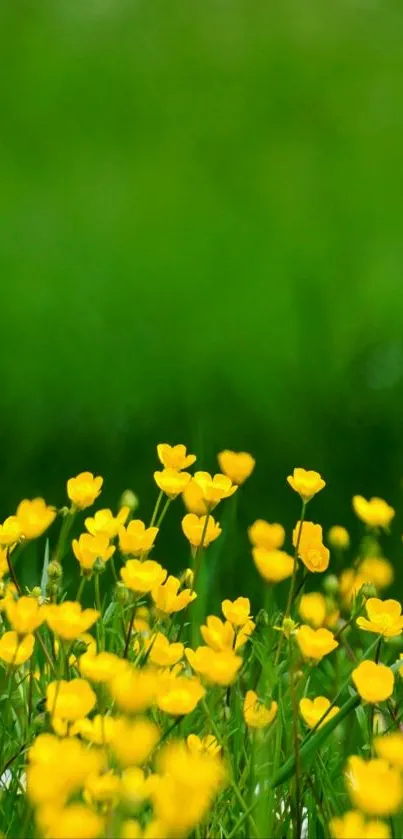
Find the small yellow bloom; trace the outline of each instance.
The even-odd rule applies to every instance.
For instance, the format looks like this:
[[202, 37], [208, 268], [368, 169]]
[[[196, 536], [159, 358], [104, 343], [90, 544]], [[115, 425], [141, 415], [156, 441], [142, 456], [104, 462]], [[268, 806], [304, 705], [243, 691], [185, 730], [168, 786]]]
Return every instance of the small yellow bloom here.
[[299, 551], [307, 549], [310, 545], [317, 544], [321, 544], [323, 541], [323, 533], [321, 525], [306, 520], [301, 523], [301, 521], [297, 522], [293, 530], [292, 538], [293, 546], [296, 547], [298, 541], [298, 547]]
[[28, 634], [35, 631], [42, 623], [45, 617], [44, 611], [35, 598], [26, 596], [22, 596], [17, 601], [12, 598], [7, 600], [5, 607], [6, 614], [12, 628], [20, 635]]
[[146, 645], [146, 650], [150, 649], [148, 658], [151, 663], [161, 667], [170, 667], [180, 661], [184, 653], [184, 645], [178, 642], [174, 643], [170, 643], [167, 637], [162, 632], [158, 632], [152, 637], [151, 637]]
[[209, 506], [210, 510], [223, 499], [229, 497], [235, 493], [238, 487], [234, 484], [228, 476], [218, 473], [213, 476], [207, 472], [200, 471], [195, 473], [194, 478], [195, 483], [199, 486], [202, 492], [205, 501]]
[[306, 503], [316, 494], [327, 485], [318, 472], [311, 470], [306, 470], [302, 468], [294, 468], [292, 476], [288, 476], [287, 480], [292, 489], [299, 494], [302, 500]]
[[22, 638], [18, 635], [16, 631], [9, 631], [4, 633], [0, 640], [0, 659], [6, 663], [17, 667], [26, 662], [32, 655], [34, 648], [35, 638], [33, 634], [27, 634]]
[[169, 576], [164, 584], [155, 586], [151, 591], [151, 595], [157, 609], [162, 615], [168, 615], [186, 608], [197, 596], [195, 592], [190, 589], [186, 588], [179, 592], [180, 584], [180, 580], [173, 576]]
[[351, 756], [347, 762], [346, 775], [346, 781], [351, 800], [356, 807], [369, 815], [378, 816], [388, 816], [398, 811], [401, 805], [403, 796], [403, 788], [400, 774], [398, 770], [391, 767], [387, 761], [381, 758], [365, 761], [361, 757]]
[[207, 735], [202, 738], [194, 734], [190, 734], [186, 739], [186, 743], [189, 750], [194, 753], [207, 752], [214, 755], [218, 755], [221, 751], [221, 747], [216, 738], [212, 735]]
[[80, 565], [82, 570], [88, 572], [92, 570], [96, 560], [101, 559], [105, 562], [109, 560], [115, 551], [115, 547], [109, 543], [109, 535], [102, 533], [92, 535], [88, 533], [82, 533], [78, 540], [73, 538], [72, 543], [73, 552]]
[[364, 660], [352, 671], [352, 679], [357, 690], [362, 699], [370, 703], [375, 703], [383, 701], [387, 699], [392, 695], [394, 687], [394, 675], [392, 670], [388, 667], [382, 664], [378, 664], [370, 660]]
[[206, 624], [200, 627], [200, 631], [203, 639], [208, 646], [217, 651], [232, 650], [234, 645], [235, 632], [232, 624], [228, 621], [224, 622], [219, 618], [215, 616], [208, 616], [206, 620]]
[[304, 658], [311, 659], [318, 661], [324, 656], [328, 654], [338, 647], [338, 643], [335, 639], [333, 633], [324, 628], [314, 630], [311, 626], [303, 625], [297, 630], [296, 637], [298, 645]]
[[180, 444], [173, 446], [166, 444], [159, 444], [157, 447], [157, 451], [158, 457], [165, 469], [171, 469], [179, 471], [188, 468], [196, 462], [196, 455], [187, 453], [186, 445]]
[[116, 806], [120, 797], [121, 782], [119, 777], [111, 770], [101, 774], [93, 773], [86, 779], [83, 796], [85, 801], [91, 805], [98, 803], [110, 806]]
[[159, 489], [165, 493], [169, 498], [173, 499], [183, 492], [191, 479], [190, 473], [180, 471], [170, 468], [165, 468], [163, 471], [154, 471], [154, 479]]
[[250, 476], [255, 466], [256, 462], [252, 455], [246, 452], [236, 452], [229, 450], [224, 450], [217, 455], [218, 461], [221, 472], [231, 479], [233, 484], [240, 485], [244, 483], [246, 479]]
[[358, 617], [356, 622], [359, 627], [366, 631], [377, 633], [386, 637], [393, 637], [401, 634], [403, 627], [402, 607], [398, 601], [391, 599], [383, 601], [377, 598], [369, 598], [365, 604], [368, 619], [362, 617]]
[[110, 509], [102, 509], [97, 511], [93, 517], [87, 517], [84, 522], [87, 530], [92, 536], [102, 535], [107, 536], [110, 541], [117, 536], [120, 527], [121, 527], [125, 524], [131, 509], [127, 506], [123, 506], [119, 511], [116, 517], [115, 517]]
[[150, 552], [153, 547], [159, 528], [155, 527], [146, 528], [145, 524], [140, 520], [133, 520], [128, 524], [127, 528], [123, 527], [119, 528], [119, 546], [122, 553], [129, 556], [137, 557], [143, 554]]
[[[137, 766], [133, 766], [123, 770], [121, 778], [121, 793], [124, 801], [133, 806], [137, 806], [143, 802], [148, 796], [148, 789], [149, 783], [147, 784], [148, 778], [146, 781], [144, 770]], [[141, 839], [143, 839], [143, 836], [141, 832]]]
[[133, 591], [140, 593], [147, 593], [164, 583], [168, 572], [158, 563], [152, 560], [146, 560], [143, 562], [137, 559], [127, 560], [125, 565], [120, 571], [121, 576], [125, 586]]
[[91, 743], [97, 745], [101, 745], [110, 744], [113, 736], [116, 724], [116, 719], [110, 716], [97, 714], [91, 719], [85, 717], [74, 723], [72, 734], [80, 734], [82, 738]]
[[27, 792], [32, 802], [39, 806], [61, 804], [81, 788], [90, 774], [102, 771], [105, 760], [103, 752], [98, 749], [90, 749], [74, 737], [62, 739], [51, 734], [41, 734], [35, 740], [28, 753], [29, 763], [27, 770]]
[[320, 592], [313, 592], [302, 595], [299, 604], [299, 614], [303, 621], [309, 624], [316, 629], [324, 625], [326, 618], [327, 610], [325, 597]]
[[354, 511], [359, 519], [369, 526], [375, 528], [380, 527], [386, 529], [390, 526], [391, 522], [395, 515], [395, 510], [390, 506], [382, 498], [373, 497], [368, 501], [363, 497], [358, 495], [353, 497], [352, 503]]
[[390, 839], [391, 835], [388, 825], [377, 820], [365, 821], [361, 813], [357, 811], [348, 811], [341, 817], [334, 817], [329, 824], [330, 833], [334, 839], [365, 839]]
[[246, 725], [251, 728], [263, 728], [268, 726], [275, 718], [277, 713], [278, 707], [277, 703], [273, 700], [269, 707], [259, 700], [257, 694], [252, 690], [248, 690], [245, 697], [243, 708], [243, 714]]
[[83, 610], [80, 604], [75, 601], [65, 601], [60, 604], [52, 604], [43, 607], [46, 622], [55, 634], [64, 640], [71, 641], [77, 639], [82, 633], [86, 633], [89, 628], [95, 623], [99, 616], [99, 612], [91, 608]]
[[268, 551], [274, 551], [282, 548], [285, 540], [285, 531], [282, 525], [277, 523], [269, 523], [265, 520], [257, 519], [248, 530], [248, 535], [252, 546], [265, 548]]
[[99, 476], [95, 477], [91, 472], [83, 472], [67, 481], [67, 493], [70, 500], [78, 509], [85, 509], [93, 504], [96, 499], [100, 494], [103, 483], [103, 478]]
[[199, 646], [196, 651], [186, 648], [185, 653], [191, 667], [198, 673], [206, 678], [209, 682], [225, 686], [232, 684], [235, 680], [238, 672], [242, 664], [242, 658], [236, 655], [234, 651], [230, 650], [216, 651], [207, 646]]
[[191, 713], [205, 694], [205, 690], [198, 679], [194, 677], [189, 678], [184, 676], [178, 676], [174, 673], [166, 673], [160, 680], [157, 698], [157, 705], [159, 709], [172, 716], [181, 716]]
[[292, 575], [294, 566], [294, 558], [290, 556], [285, 552], [281, 550], [268, 550], [263, 547], [254, 547], [252, 550], [252, 556], [256, 567], [263, 579], [270, 583], [278, 583], [288, 578]]
[[378, 590], [381, 590], [388, 587], [392, 584], [394, 577], [394, 572], [392, 564], [386, 559], [382, 557], [372, 556], [368, 556], [361, 561], [358, 567], [358, 576], [367, 582], [372, 582]]
[[339, 588], [341, 597], [344, 604], [348, 609], [354, 599], [358, 594], [362, 586], [366, 580], [358, 573], [357, 573], [352, 569], [348, 568], [341, 573], [339, 581]]
[[251, 619], [250, 612], [250, 602], [248, 598], [243, 597], [239, 597], [233, 601], [226, 599], [222, 602], [221, 606], [224, 617], [235, 626], [242, 626]]
[[19, 522], [17, 516], [11, 516], [5, 519], [4, 524], [0, 524], [0, 546], [8, 547], [18, 542], [22, 535], [21, 527]]
[[321, 727], [327, 723], [339, 712], [340, 708], [335, 706], [329, 710], [331, 703], [326, 697], [319, 696], [312, 700], [306, 697], [302, 698], [299, 703], [299, 707], [300, 713], [304, 721], [309, 728], [314, 728], [322, 717], [324, 717], [318, 728]]
[[75, 721], [88, 715], [95, 705], [97, 697], [87, 681], [83, 679], [77, 678], [70, 681], [61, 680], [52, 682], [47, 686], [46, 695], [46, 707], [48, 712], [51, 716], [55, 716], [67, 721]]
[[102, 652], [96, 655], [86, 651], [79, 659], [79, 666], [81, 675], [85, 678], [97, 683], [109, 682], [122, 668], [126, 666], [126, 662], [113, 653], [107, 652]]
[[157, 726], [152, 722], [146, 719], [138, 718], [132, 721], [121, 718], [116, 721], [110, 744], [112, 749], [120, 765], [125, 767], [130, 766], [141, 765], [146, 762], [159, 740], [160, 736], [160, 732]]
[[81, 803], [72, 803], [63, 808], [55, 810], [53, 818], [48, 822], [45, 834], [45, 839], [97, 839], [104, 833], [104, 819], [93, 810]]
[[200, 517], [189, 512], [182, 520], [182, 529], [185, 536], [193, 547], [199, 547], [202, 543], [203, 537], [203, 547], [207, 547], [212, 542], [221, 534], [221, 526], [216, 522], [212, 516], [209, 516], [206, 529], [206, 515]]
[[301, 530], [300, 527], [301, 523], [299, 521], [293, 531], [293, 544], [295, 548], [299, 537], [298, 550], [298, 554], [306, 568], [313, 573], [317, 572], [319, 573], [324, 572], [328, 568], [330, 557], [330, 552], [324, 545], [322, 541], [322, 528], [318, 525], [307, 521], [302, 524]]
[[401, 770], [403, 770], [403, 733], [400, 731], [394, 731], [394, 732], [375, 738], [374, 743], [375, 749], [378, 756], [386, 760], [391, 764]]
[[0, 548], [0, 582], [6, 574], [8, 574], [9, 570], [7, 558], [8, 554], [8, 548]]
[[330, 545], [334, 549], [343, 551], [348, 549], [350, 544], [350, 537], [348, 531], [343, 527], [338, 525], [334, 525], [329, 529], [327, 538]]
[[154, 704], [158, 691], [160, 678], [154, 669], [148, 668], [138, 669], [132, 666], [128, 665], [122, 669], [108, 682], [108, 688], [118, 707], [123, 711], [129, 713], [141, 713], [147, 710]]
[[207, 514], [209, 506], [204, 499], [202, 490], [192, 478], [183, 491], [182, 498], [185, 506], [188, 512], [200, 516]]
[[53, 522], [56, 516], [56, 511], [54, 507], [48, 506], [42, 497], [31, 500], [25, 499], [18, 506], [16, 516], [18, 525], [22, 536], [27, 539], [34, 539], [42, 535], [50, 526]]

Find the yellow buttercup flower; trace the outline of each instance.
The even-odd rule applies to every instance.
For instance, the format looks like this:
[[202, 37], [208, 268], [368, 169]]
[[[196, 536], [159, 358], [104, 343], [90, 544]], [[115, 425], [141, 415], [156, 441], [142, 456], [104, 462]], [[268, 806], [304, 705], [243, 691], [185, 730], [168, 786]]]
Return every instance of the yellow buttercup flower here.
[[246, 479], [250, 476], [255, 466], [256, 462], [252, 455], [246, 452], [236, 452], [229, 450], [224, 450], [218, 454], [217, 458], [221, 472], [231, 479], [233, 484], [240, 485], [244, 483]]
[[314, 629], [308, 625], [303, 625], [296, 631], [296, 637], [298, 645], [304, 658], [319, 661], [323, 656], [328, 654], [338, 647], [338, 643], [335, 638], [332, 632], [324, 628]]
[[388, 816], [398, 811], [402, 803], [403, 793], [402, 781], [399, 771], [389, 765], [388, 761], [380, 758], [366, 761], [357, 756], [351, 756], [348, 761], [345, 776], [350, 797], [356, 807], [369, 815], [378, 816]]
[[52, 682], [48, 684], [46, 692], [46, 707], [49, 714], [67, 721], [75, 721], [88, 715], [95, 705], [96, 701], [96, 696], [88, 682], [84, 679], [77, 678], [70, 681], [61, 680]]
[[6, 574], [8, 574], [9, 570], [7, 558], [8, 554], [8, 548], [1, 548], [0, 546], [0, 582]]
[[280, 550], [268, 550], [263, 547], [254, 547], [252, 550], [252, 556], [256, 567], [263, 579], [270, 583], [278, 583], [288, 578], [292, 575], [294, 566], [294, 558], [290, 556], [285, 552]]
[[90, 774], [100, 772], [104, 767], [105, 756], [100, 749], [90, 749], [73, 736], [63, 739], [51, 734], [45, 733], [39, 735], [35, 740], [28, 753], [29, 764], [27, 768], [27, 791], [32, 802], [39, 806], [58, 803], [62, 805], [70, 796], [79, 791]]
[[[144, 770], [137, 766], [132, 766], [127, 768], [122, 772], [121, 779], [121, 794], [124, 801], [133, 806], [137, 806], [149, 797], [149, 779], [154, 778], [151, 774], [146, 780]], [[143, 835], [141, 831], [141, 839], [143, 839]]]
[[115, 551], [115, 546], [110, 545], [108, 534], [100, 533], [93, 535], [86, 533], [82, 533], [78, 539], [72, 539], [72, 546], [73, 552], [80, 565], [83, 572], [90, 572], [93, 568], [94, 564], [97, 559], [101, 559], [105, 562], [109, 560]]
[[19, 666], [27, 661], [31, 656], [34, 650], [35, 638], [33, 634], [27, 634], [22, 637], [19, 636], [16, 631], [9, 631], [4, 633], [0, 639], [0, 659], [9, 665], [15, 666]]
[[175, 673], [168, 673], [163, 675], [160, 679], [157, 696], [157, 705], [160, 710], [172, 716], [181, 716], [191, 713], [205, 694], [205, 690], [198, 679], [194, 677], [177, 676]]
[[72, 478], [67, 481], [67, 493], [70, 500], [78, 509], [85, 509], [93, 504], [96, 499], [100, 494], [103, 483], [103, 478], [99, 476], [95, 478], [92, 472], [83, 472]]
[[105, 825], [103, 818], [87, 806], [80, 803], [72, 803], [63, 808], [55, 810], [53, 818], [49, 819], [45, 833], [45, 839], [97, 839], [103, 834]]
[[358, 617], [356, 621], [357, 625], [362, 629], [366, 631], [377, 633], [386, 637], [393, 637], [401, 634], [403, 627], [402, 607], [398, 601], [391, 599], [383, 601], [377, 598], [370, 598], [366, 601], [365, 606], [368, 618]]
[[364, 839], [390, 839], [391, 835], [388, 825], [377, 820], [373, 820], [365, 821], [363, 815], [357, 811], [348, 811], [341, 817], [334, 817], [329, 824], [329, 828], [333, 839]]
[[180, 471], [170, 468], [165, 468], [163, 471], [154, 471], [154, 479], [159, 489], [165, 493], [169, 498], [173, 499], [183, 492], [191, 479], [190, 473]]
[[210, 510], [223, 499], [229, 497], [235, 493], [238, 487], [234, 484], [228, 476], [218, 473], [213, 476], [207, 472], [200, 471], [195, 473], [194, 478], [195, 483], [199, 486], [203, 494], [203, 498], [208, 505]]
[[150, 527], [146, 528], [145, 524], [140, 520], [133, 520], [128, 524], [127, 528], [123, 527], [119, 528], [119, 546], [122, 553], [126, 555], [135, 557], [150, 552], [153, 547], [159, 528], [155, 527]]
[[190, 467], [196, 460], [196, 455], [187, 453], [186, 445], [180, 444], [173, 446], [166, 444], [159, 444], [157, 447], [157, 452], [159, 460], [166, 469], [171, 469], [179, 471]]
[[124, 767], [130, 766], [141, 765], [146, 762], [159, 740], [160, 736], [160, 732], [157, 726], [149, 720], [138, 718], [132, 721], [122, 718], [116, 720], [110, 743], [112, 749], [120, 765]]
[[300, 616], [305, 623], [309, 624], [316, 629], [324, 625], [327, 613], [326, 600], [322, 594], [318, 592], [313, 592], [302, 595], [301, 597], [298, 610]]
[[369, 526], [375, 528], [379, 527], [387, 529], [395, 515], [395, 510], [390, 506], [383, 499], [375, 497], [368, 500], [358, 495], [353, 497], [352, 503], [354, 511], [359, 519]]
[[108, 688], [118, 707], [123, 711], [127, 713], [141, 713], [147, 710], [154, 704], [158, 691], [160, 678], [154, 669], [148, 668], [139, 669], [128, 665], [125, 668], [119, 669], [118, 673], [108, 682]]
[[146, 650], [149, 650], [148, 660], [155, 665], [162, 667], [170, 667], [180, 661], [183, 656], [184, 650], [184, 646], [181, 642], [170, 643], [167, 637], [162, 632], [158, 632], [153, 636], [151, 637], [146, 645]]
[[362, 699], [370, 703], [375, 703], [383, 701], [387, 699], [392, 695], [394, 687], [394, 678], [393, 671], [388, 667], [382, 664], [378, 664], [370, 660], [364, 660], [352, 671], [352, 679], [357, 690]]
[[322, 541], [322, 528], [318, 525], [308, 521], [302, 523], [301, 530], [299, 521], [293, 531], [293, 544], [295, 548], [299, 537], [298, 550], [298, 554], [306, 568], [313, 573], [320, 572], [324, 572], [328, 568], [330, 557], [330, 552], [324, 545]]
[[250, 602], [248, 598], [243, 597], [239, 597], [233, 601], [226, 599], [222, 602], [221, 606], [224, 617], [235, 626], [241, 627], [251, 619], [250, 612]]
[[316, 494], [327, 485], [318, 472], [311, 470], [306, 470], [302, 468], [295, 468], [293, 471], [293, 475], [287, 477], [287, 481], [294, 491], [298, 493], [304, 502], [307, 503]]
[[340, 708], [337, 706], [330, 708], [331, 702], [325, 697], [319, 696], [312, 700], [306, 697], [302, 698], [299, 703], [299, 707], [300, 713], [304, 721], [309, 728], [315, 727], [319, 721], [324, 717], [318, 728], [321, 727], [327, 723], [339, 712]]
[[17, 509], [16, 516], [17, 522], [22, 536], [27, 539], [34, 539], [42, 535], [50, 526], [53, 522], [56, 516], [56, 511], [54, 507], [48, 506], [42, 497], [31, 500], [26, 499], [20, 502]]
[[301, 550], [305, 550], [310, 546], [316, 544], [322, 544], [323, 540], [323, 531], [321, 525], [305, 520], [303, 522], [299, 521], [296, 524], [293, 530], [292, 539], [293, 545], [295, 548], [299, 539], [298, 547], [300, 552]]
[[83, 610], [80, 604], [75, 601], [65, 601], [60, 604], [52, 604], [43, 607], [45, 615], [46, 622], [53, 632], [63, 640], [70, 641], [77, 639], [81, 634], [86, 632], [95, 623], [99, 616], [99, 612], [91, 608]]
[[207, 752], [214, 755], [218, 755], [221, 751], [221, 747], [216, 738], [212, 735], [207, 735], [202, 738], [194, 734], [190, 734], [186, 739], [186, 743], [188, 748], [192, 753]]
[[116, 537], [121, 527], [125, 524], [130, 512], [129, 506], [122, 506], [116, 517], [115, 517], [110, 509], [102, 509], [97, 511], [93, 517], [87, 517], [84, 522], [87, 530], [93, 537], [101, 534], [108, 537], [109, 541]]
[[203, 536], [203, 547], [207, 547], [211, 542], [215, 541], [221, 533], [221, 526], [216, 522], [212, 516], [209, 516], [206, 528], [206, 515], [200, 517], [189, 512], [182, 520], [182, 529], [185, 536], [193, 547], [199, 547], [202, 543]]
[[265, 548], [268, 551], [274, 551], [282, 548], [285, 540], [285, 531], [282, 525], [277, 523], [270, 523], [264, 520], [258, 519], [248, 528], [248, 535], [252, 546]]
[[12, 598], [8, 599], [5, 605], [5, 612], [13, 630], [22, 635], [34, 632], [42, 623], [45, 617], [44, 609], [39, 605], [38, 600], [32, 597], [23, 596], [16, 600]]
[[266, 728], [275, 718], [277, 713], [278, 707], [277, 703], [273, 700], [268, 708], [262, 701], [260, 701], [256, 693], [252, 690], [248, 690], [245, 696], [243, 708], [243, 714], [246, 725], [251, 728]]
[[209, 506], [204, 499], [202, 490], [198, 484], [192, 478], [183, 491], [182, 498], [185, 506], [188, 512], [200, 516], [207, 514], [209, 510]]
[[109, 682], [122, 668], [126, 666], [126, 662], [113, 653], [107, 652], [102, 652], [95, 655], [89, 651], [80, 656], [78, 663], [81, 675], [85, 678], [97, 683]]
[[343, 551], [348, 549], [350, 544], [350, 537], [348, 531], [343, 527], [338, 525], [334, 525], [329, 529], [327, 537], [329, 543], [332, 548]]
[[238, 671], [242, 664], [242, 658], [236, 655], [234, 651], [230, 650], [217, 651], [207, 646], [199, 646], [196, 651], [186, 648], [185, 653], [191, 667], [198, 673], [203, 676], [210, 682], [221, 685], [226, 686], [235, 681]]
[[381, 590], [388, 587], [392, 584], [394, 577], [394, 572], [392, 564], [386, 559], [382, 557], [368, 556], [361, 561], [358, 567], [358, 576], [367, 582], [372, 582], [378, 590]]
[[110, 744], [113, 737], [117, 719], [108, 715], [103, 715], [97, 714], [91, 719], [85, 717], [76, 721], [71, 732], [73, 734], [80, 734], [82, 738], [91, 743], [97, 745], [101, 745]]
[[146, 560], [143, 562], [137, 559], [127, 560], [125, 565], [120, 571], [121, 576], [125, 586], [133, 591], [140, 593], [147, 593], [164, 583], [168, 572], [158, 563], [152, 560]]
[[0, 546], [8, 547], [18, 542], [22, 535], [21, 527], [17, 516], [11, 516], [5, 519], [4, 524], [0, 524]]
[[169, 576], [165, 583], [156, 586], [152, 589], [151, 594], [153, 600], [158, 611], [164, 615], [168, 615], [186, 608], [197, 596], [195, 592], [186, 588], [180, 591], [180, 581], [175, 577]]
[[121, 782], [120, 777], [111, 770], [100, 774], [93, 773], [86, 779], [83, 797], [85, 801], [91, 805], [97, 804], [104, 804], [109, 807], [116, 806], [120, 798]]
[[403, 771], [403, 733], [399, 730], [375, 738], [374, 743], [375, 749], [378, 756], [386, 760], [391, 764]]
[[358, 594], [362, 586], [366, 581], [365, 578], [358, 573], [353, 569], [346, 569], [340, 574], [339, 585], [339, 589], [342, 601], [346, 607], [349, 607], [354, 599]]
[[204, 641], [208, 646], [217, 651], [239, 649], [245, 644], [255, 629], [255, 624], [251, 619], [246, 623], [235, 631], [233, 625], [228, 621], [223, 622], [220, 618], [211, 615], [207, 617], [206, 624], [200, 627], [200, 631]]

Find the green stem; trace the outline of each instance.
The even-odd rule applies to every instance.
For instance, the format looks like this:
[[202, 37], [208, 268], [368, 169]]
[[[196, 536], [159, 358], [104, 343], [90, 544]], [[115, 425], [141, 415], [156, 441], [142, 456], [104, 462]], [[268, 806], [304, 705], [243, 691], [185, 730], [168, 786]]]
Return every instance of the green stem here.
[[152, 515], [150, 522], [149, 527], [153, 527], [155, 523], [163, 496], [163, 492], [161, 489], [160, 491], [156, 501]]
[[[298, 563], [298, 556], [299, 548], [305, 516], [307, 502], [303, 500], [302, 502], [301, 515], [295, 548], [294, 553], [294, 562], [286, 609], [283, 620], [283, 622], [289, 617], [294, 596]], [[276, 655], [275, 666], [277, 667], [279, 661], [284, 640], [284, 633], [281, 633]]]
[[172, 499], [168, 497], [166, 500], [165, 504], [158, 519], [156, 523], [156, 527], [160, 528], [164, 518], [170, 505], [172, 501]]

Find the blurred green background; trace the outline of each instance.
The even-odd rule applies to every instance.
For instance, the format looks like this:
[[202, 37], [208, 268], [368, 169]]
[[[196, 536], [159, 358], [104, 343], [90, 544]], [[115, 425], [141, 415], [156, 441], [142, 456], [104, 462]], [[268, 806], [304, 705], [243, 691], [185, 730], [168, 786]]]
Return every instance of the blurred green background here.
[[[403, 474], [403, 214], [402, 5], [391, 0], [355, 0], [266, 3], [261, 0], [155, 0], [18, 0], [0, 5], [1, 86], [0, 183], [1, 328], [0, 333], [1, 408], [0, 417], [1, 462], [0, 513], [9, 514], [21, 497], [40, 494], [61, 505], [65, 478], [86, 468], [105, 475], [104, 503], [116, 504], [121, 490], [130, 485], [142, 498], [139, 514], [147, 518], [155, 493], [151, 478], [157, 441], [185, 442], [200, 455], [199, 466], [214, 469], [216, 452], [224, 447], [251, 450], [258, 464], [237, 508], [242, 531], [257, 515], [291, 524], [299, 511], [284, 478], [296, 464], [322, 471], [329, 488], [316, 500], [315, 517], [327, 526], [337, 521], [359, 531], [351, 516], [351, 494], [382, 495], [398, 509], [394, 533], [385, 550], [400, 561], [401, 481]], [[230, 582], [235, 594], [257, 579], [242, 539], [227, 544], [225, 569], [237, 569]], [[174, 567], [185, 562], [177, 508], [168, 526], [170, 537], [160, 548], [162, 560]]]

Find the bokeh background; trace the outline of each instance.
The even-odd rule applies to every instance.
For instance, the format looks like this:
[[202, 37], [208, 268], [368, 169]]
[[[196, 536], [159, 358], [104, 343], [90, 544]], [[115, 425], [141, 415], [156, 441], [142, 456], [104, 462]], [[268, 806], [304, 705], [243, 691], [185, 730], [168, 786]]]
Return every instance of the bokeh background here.
[[[185, 442], [199, 454], [199, 466], [214, 470], [216, 452], [225, 447], [250, 450], [257, 458], [256, 472], [243, 489], [237, 512], [241, 535], [257, 515], [291, 525], [297, 514], [297, 502], [284, 480], [295, 464], [322, 471], [329, 488], [315, 502], [315, 517], [327, 526], [338, 521], [359, 532], [351, 513], [351, 494], [381, 495], [397, 508], [396, 526], [384, 549], [399, 564], [402, 556], [403, 396], [403, 108], [403, 8], [391, 0], [347, 0], [268, 3], [261, 0], [114, 0], [20, 0], [0, 5], [1, 106], [0, 163], [0, 240], [1, 286], [0, 372], [1, 515], [11, 513], [20, 498], [40, 494], [58, 505], [64, 502], [64, 480], [85, 468], [105, 476], [104, 503], [116, 505], [121, 490], [131, 486], [140, 496], [139, 514], [147, 518], [155, 495], [152, 479], [157, 441]], [[234, 594], [258, 583], [243, 537], [226, 541], [220, 568]], [[172, 567], [184, 564], [185, 546], [179, 530], [180, 505], [170, 519], [160, 558]]]

